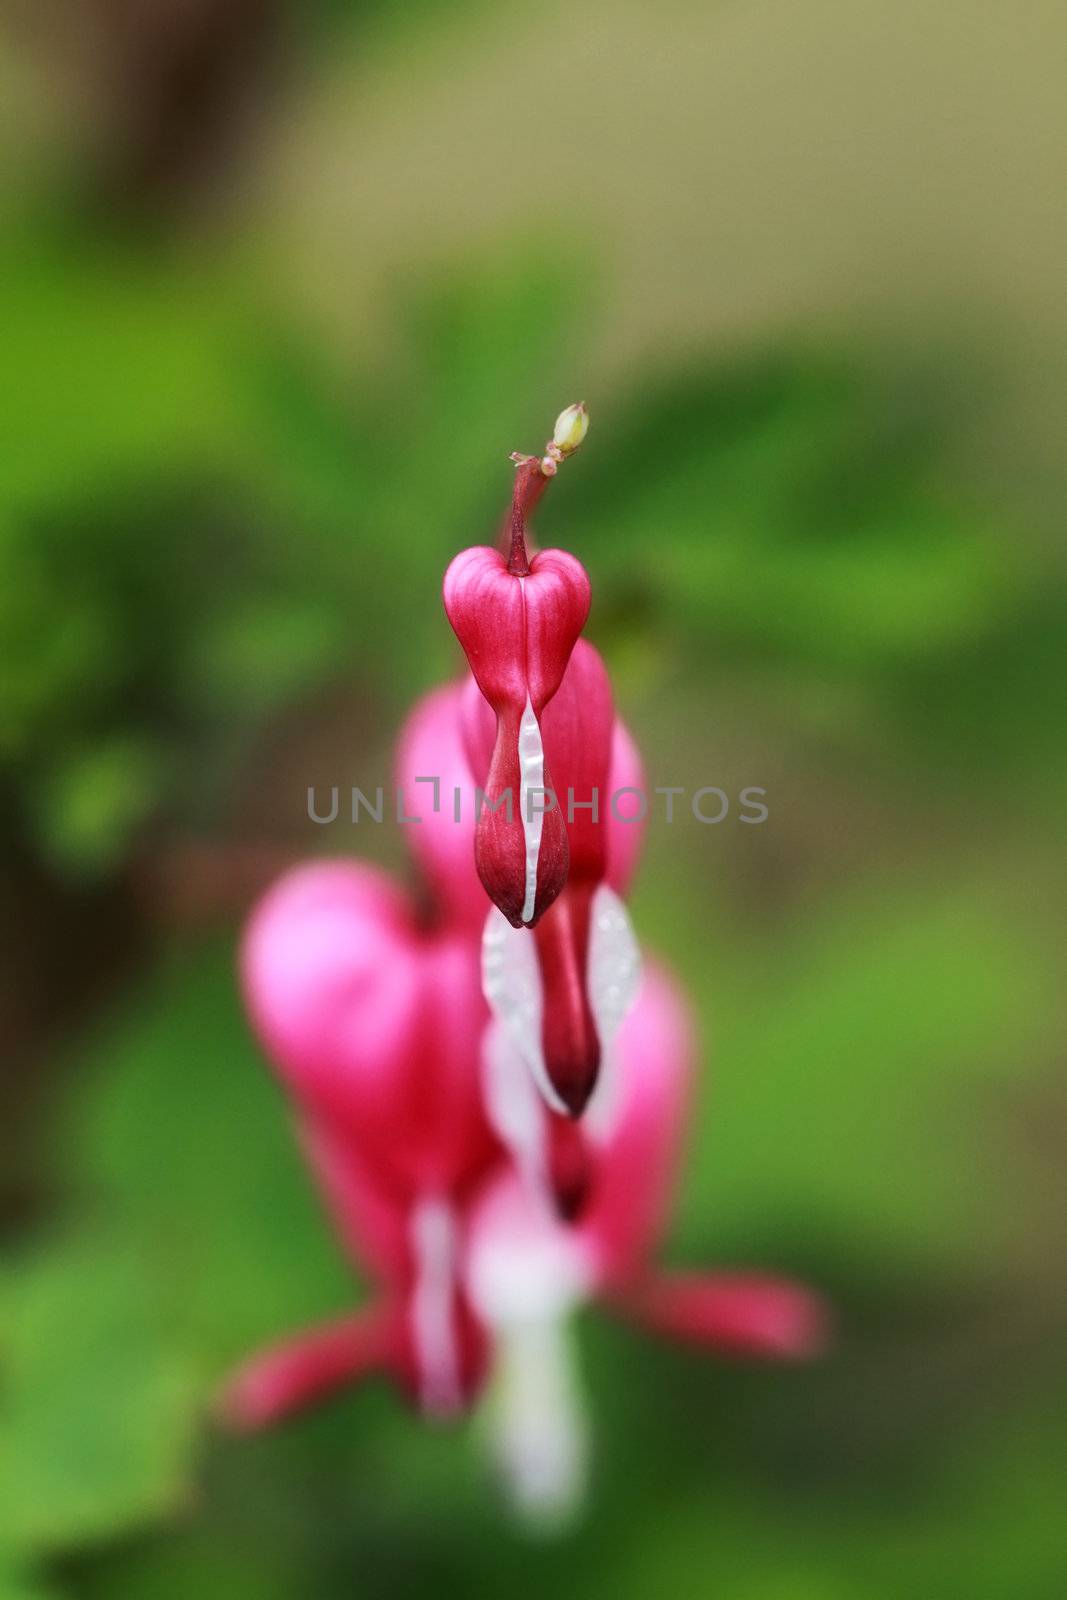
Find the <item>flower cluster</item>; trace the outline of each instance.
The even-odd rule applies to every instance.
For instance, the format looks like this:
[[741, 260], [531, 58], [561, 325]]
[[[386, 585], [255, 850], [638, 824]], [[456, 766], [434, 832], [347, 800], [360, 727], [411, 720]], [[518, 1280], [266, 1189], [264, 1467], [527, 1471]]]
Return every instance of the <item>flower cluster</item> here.
[[[378, 870], [350, 860], [310, 864], [283, 877], [254, 911], [242, 949], [242, 983], [252, 1025], [288, 1091], [308, 1161], [345, 1247], [379, 1287], [370, 1306], [255, 1355], [228, 1382], [221, 1403], [233, 1425], [267, 1425], [371, 1373], [391, 1376], [427, 1416], [463, 1413], [492, 1376], [500, 1462], [521, 1504], [544, 1511], [572, 1504], [582, 1481], [582, 1417], [566, 1356], [566, 1316], [593, 1298], [652, 1330], [733, 1353], [798, 1358], [817, 1349], [825, 1322], [820, 1301], [802, 1286], [763, 1275], [666, 1273], [654, 1265], [677, 1160], [695, 1046], [682, 996], [660, 967], [640, 960], [624, 900], [641, 842], [641, 825], [579, 801], [562, 809], [553, 799], [642, 786], [639, 754], [615, 711], [606, 667], [582, 632], [590, 606], [590, 579], [572, 554], [533, 548], [528, 517], [561, 463], [581, 445], [589, 422], [584, 405], [565, 410], [542, 457], [517, 456], [513, 499], [500, 550], [482, 546], [459, 553], [444, 576], [444, 606], [470, 667], [467, 679], [436, 689], [413, 709], [399, 740], [396, 781], [418, 799], [404, 824], [426, 891], [416, 902]], [[479, 794], [479, 816], [457, 818], [439, 799], [456, 785]]]

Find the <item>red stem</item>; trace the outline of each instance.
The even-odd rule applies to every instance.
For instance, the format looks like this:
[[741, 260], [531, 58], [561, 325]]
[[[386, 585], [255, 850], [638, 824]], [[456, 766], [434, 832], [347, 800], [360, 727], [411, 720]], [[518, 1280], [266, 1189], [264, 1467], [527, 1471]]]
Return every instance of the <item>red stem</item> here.
[[530, 569], [526, 538], [526, 520], [539, 501], [550, 480], [542, 471], [539, 459], [532, 458], [518, 465], [515, 475], [512, 504], [505, 530], [508, 547], [508, 571], [515, 576], [526, 576]]

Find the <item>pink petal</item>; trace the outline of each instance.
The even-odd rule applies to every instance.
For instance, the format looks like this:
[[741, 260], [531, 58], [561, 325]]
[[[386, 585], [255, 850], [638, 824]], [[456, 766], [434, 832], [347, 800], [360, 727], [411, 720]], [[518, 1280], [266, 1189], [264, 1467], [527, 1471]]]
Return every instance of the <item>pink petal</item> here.
[[687, 1095], [693, 1065], [694, 1041], [692, 1021], [684, 998], [660, 967], [647, 964], [638, 995], [618, 1034], [618, 1107], [598, 1163], [592, 1201], [582, 1225], [596, 1251], [601, 1282], [609, 1289], [641, 1274], [661, 1234], [672, 1197]]
[[242, 1364], [223, 1386], [217, 1402], [218, 1415], [228, 1426], [245, 1432], [262, 1428], [326, 1399], [342, 1388], [354, 1384], [371, 1374], [387, 1370], [395, 1358], [396, 1342], [395, 1319], [381, 1307], [316, 1326], [261, 1352]]
[[518, 578], [509, 572], [503, 555], [488, 547], [475, 547], [457, 554], [446, 572], [443, 587], [445, 609], [484, 697], [498, 714], [507, 706], [520, 713], [528, 696], [538, 716], [559, 687], [575, 643], [588, 616], [591, 595], [588, 577], [577, 558], [558, 550], [541, 551], [531, 560], [529, 576]]
[[[609, 799], [607, 821], [607, 883], [622, 897], [628, 892], [645, 833], [645, 820], [629, 810], [637, 804], [632, 796], [620, 797], [617, 808]], [[617, 717], [614, 722], [608, 784], [611, 797], [618, 796], [623, 789], [635, 789], [642, 795], [646, 794], [644, 768], [634, 740], [622, 720]], [[620, 811], [624, 817], [633, 815], [633, 821], [620, 820]]]
[[351, 1139], [326, 1119], [305, 1116], [301, 1130], [301, 1142], [344, 1249], [356, 1264], [373, 1274], [381, 1283], [397, 1287], [407, 1283], [410, 1272], [410, 1199], [384, 1186], [353, 1148]]
[[[475, 826], [475, 865], [484, 889], [514, 927], [533, 926], [566, 884], [569, 863], [566, 823], [558, 804], [549, 800], [556, 789], [549, 764], [542, 754], [539, 771], [527, 790], [520, 740], [526, 743], [524, 725], [538, 738], [527, 719], [527, 713], [506, 708], [499, 714], [493, 756], [483, 785], [486, 803], [480, 804]], [[538, 829], [533, 895], [530, 891], [530, 823]], [[534, 796], [534, 786], [545, 792]]]
[[243, 945], [242, 971], [249, 1014], [262, 1042], [304, 1113], [327, 1124], [376, 1182], [407, 1201], [426, 1193], [455, 1194], [479, 1178], [498, 1157], [498, 1145], [486, 1122], [480, 1091], [479, 1051], [487, 1013], [481, 991], [478, 949], [472, 938], [458, 931], [427, 934], [418, 929], [407, 901], [382, 874], [353, 863], [332, 862], [296, 870], [274, 887], [254, 913]]
[[[643, 820], [622, 821], [638, 804], [628, 796], [612, 807], [611, 798], [627, 787], [645, 793], [643, 765], [632, 737], [613, 709], [606, 669], [598, 652], [585, 639], [578, 639], [560, 689], [546, 708], [542, 720], [546, 761], [559, 787], [557, 793], [561, 814], [567, 818], [568, 788], [574, 791], [573, 821], [566, 823], [572, 873], [579, 862], [581, 871], [592, 878], [604, 877], [622, 895], [629, 885], [645, 831]], [[484, 787], [493, 756], [495, 723], [491, 710], [473, 679], [466, 679], [460, 695], [460, 718], [466, 763], [474, 782]], [[598, 793], [598, 822], [579, 804], [590, 799], [594, 788]]]
[[[273, 886], [256, 907], [243, 940], [241, 967], [245, 999], [254, 1028], [288, 1086], [299, 1095], [320, 1102], [363, 1093], [366, 1086], [386, 1093], [396, 1063], [409, 1052], [420, 1000], [419, 942], [407, 899], [381, 872], [355, 863], [331, 861], [295, 869]], [[347, 1050], [360, 1064], [345, 1072], [337, 1060]]]
[[[406, 817], [420, 819], [405, 825], [408, 844], [431, 888], [440, 917], [480, 931], [486, 912], [486, 895], [476, 870], [474, 848], [474, 782], [462, 736], [461, 709], [468, 683], [488, 721], [489, 751], [492, 746], [493, 714], [471, 678], [433, 691], [418, 702], [405, 723], [399, 741], [396, 775]], [[456, 820], [455, 792], [459, 790], [459, 821]]]
[[[610, 771], [615, 715], [609, 677], [600, 654], [584, 639], [577, 640], [558, 692], [546, 707], [542, 720], [545, 750], [556, 784], [560, 807], [566, 817], [570, 862], [570, 882], [578, 880], [595, 884], [604, 877], [612, 815], [610, 803]], [[595, 797], [597, 806], [596, 815], [585, 806]]]
[[655, 1275], [620, 1298], [620, 1304], [630, 1316], [654, 1332], [685, 1342], [703, 1344], [718, 1351], [745, 1356], [787, 1359], [806, 1359], [820, 1354], [826, 1348], [830, 1326], [829, 1311], [820, 1296], [798, 1283], [768, 1275], [740, 1273], [679, 1273]]
[[386, 1376], [398, 1384], [423, 1414], [441, 1417], [466, 1411], [484, 1384], [489, 1365], [489, 1345], [485, 1330], [458, 1281], [452, 1283], [445, 1308], [448, 1336], [456, 1363], [445, 1392], [428, 1369], [412, 1311], [412, 1298], [381, 1305], [314, 1327], [261, 1351], [238, 1367], [219, 1390], [215, 1408], [220, 1421], [234, 1430], [253, 1431], [269, 1426], [333, 1397], [337, 1392], [374, 1375]]

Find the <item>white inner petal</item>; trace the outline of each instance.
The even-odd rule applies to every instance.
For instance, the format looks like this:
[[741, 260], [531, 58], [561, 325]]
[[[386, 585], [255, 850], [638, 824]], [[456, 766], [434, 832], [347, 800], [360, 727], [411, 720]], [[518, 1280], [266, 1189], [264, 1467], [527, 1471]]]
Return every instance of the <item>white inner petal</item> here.
[[459, 1409], [462, 1399], [459, 1354], [456, 1344], [452, 1312], [456, 1250], [455, 1223], [450, 1205], [442, 1200], [424, 1200], [414, 1208], [411, 1224], [416, 1273], [412, 1305], [413, 1333], [419, 1368], [420, 1396], [425, 1411], [435, 1414], [449, 1414]]
[[541, 1202], [513, 1178], [498, 1185], [485, 1200], [474, 1227], [467, 1262], [467, 1283], [474, 1305], [495, 1331], [547, 1318], [560, 1318], [588, 1298], [596, 1281], [595, 1247], [584, 1232], [561, 1225], [548, 1205]]
[[501, 1336], [493, 1415], [495, 1453], [519, 1515], [548, 1531], [574, 1516], [584, 1496], [589, 1454], [588, 1425], [576, 1375], [570, 1329], [559, 1319], [538, 1319], [512, 1327]]
[[[538, 866], [543, 827], [543, 808], [547, 798], [544, 794], [544, 754], [540, 728], [528, 694], [518, 734], [518, 755], [520, 771], [520, 789], [519, 804], [525, 842], [525, 895], [522, 913], [523, 923], [529, 923], [533, 917], [536, 899]], [[541, 791], [538, 795], [538, 806], [531, 816], [530, 800], [535, 791]]]
[[616, 1039], [620, 1026], [636, 997], [641, 980], [641, 962], [639, 949], [628, 912], [616, 893], [605, 884], [600, 884], [593, 896], [587, 970], [589, 998], [601, 1046], [601, 1068], [586, 1114], [590, 1130], [600, 1139], [606, 1138], [613, 1126], [619, 1109], [619, 1080]]
[[544, 1113], [541, 1097], [526, 1064], [513, 1039], [501, 1023], [495, 1019], [485, 1028], [481, 1055], [484, 1100], [490, 1124], [509, 1151], [524, 1181], [534, 1193], [541, 1194], [545, 1191]]
[[492, 1014], [499, 1021], [527, 1066], [546, 1101], [555, 1110], [567, 1113], [567, 1107], [553, 1086], [547, 1072], [542, 1045], [543, 996], [541, 979], [533, 937], [527, 929], [512, 927], [498, 908], [489, 910], [483, 933], [482, 948], [482, 988]]

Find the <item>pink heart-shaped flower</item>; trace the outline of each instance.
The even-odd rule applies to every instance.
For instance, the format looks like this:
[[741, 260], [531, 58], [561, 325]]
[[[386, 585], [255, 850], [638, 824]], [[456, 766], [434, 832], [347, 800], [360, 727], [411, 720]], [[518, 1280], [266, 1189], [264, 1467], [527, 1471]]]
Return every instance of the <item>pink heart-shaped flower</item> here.
[[546, 803], [554, 781], [544, 751], [541, 716], [560, 685], [589, 610], [590, 588], [585, 570], [574, 557], [553, 549], [536, 554], [523, 575], [512, 573], [502, 555], [489, 547], [477, 547], [458, 554], [446, 572], [443, 589], [446, 612], [465, 653], [478, 687], [496, 716], [494, 744], [484, 781], [485, 800], [476, 821], [475, 856], [478, 872], [487, 893], [513, 926], [534, 925], [566, 883], [569, 862], [566, 827], [558, 807]]
[[355, 862], [327, 862], [298, 869], [284, 877], [260, 903], [246, 932], [240, 965], [251, 1020], [280, 1076], [303, 1114], [328, 1127], [379, 1184], [405, 1202], [424, 1195], [456, 1196], [485, 1172], [498, 1151], [483, 1112], [479, 1086], [479, 1047], [488, 1013], [481, 992], [477, 952], [470, 939], [448, 930], [426, 932], [418, 925], [409, 899], [380, 872]]

